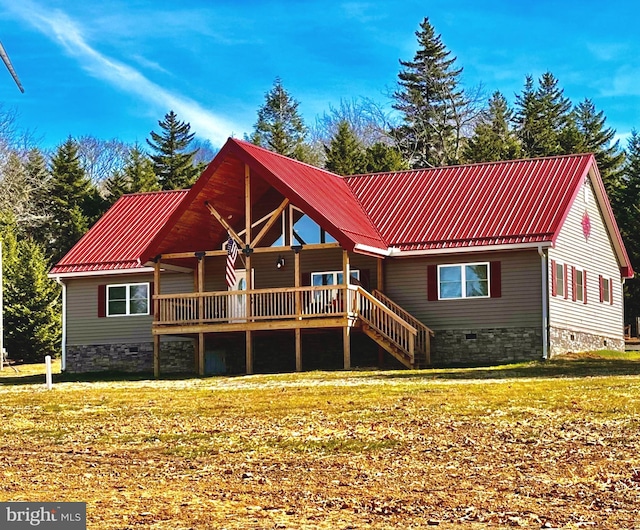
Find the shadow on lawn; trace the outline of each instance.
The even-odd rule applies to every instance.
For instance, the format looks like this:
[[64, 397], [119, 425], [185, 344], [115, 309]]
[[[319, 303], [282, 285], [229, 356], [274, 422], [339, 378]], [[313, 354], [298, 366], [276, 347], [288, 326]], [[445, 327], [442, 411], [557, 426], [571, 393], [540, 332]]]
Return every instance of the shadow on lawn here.
[[418, 371], [385, 373], [377, 374], [377, 377], [390, 378], [416, 378], [452, 380], [461, 380], [482, 379], [491, 380], [527, 378], [562, 378], [640, 375], [640, 360], [596, 358], [564, 359], [555, 359], [547, 361], [538, 361], [525, 364], [502, 365], [498, 367], [450, 368], [437, 368]]
[[[155, 379], [151, 373], [100, 372], [94, 373], [70, 374], [61, 373], [53, 374], [53, 383], [72, 382], [107, 382], [130, 381], [161, 380], [182, 380], [191, 379], [198, 376], [189, 373], [179, 374], [168, 374], [162, 375], [159, 379]], [[0, 389], [2, 386], [21, 385], [45, 385], [45, 374], [24, 375], [16, 374], [14, 375], [0, 377]]]

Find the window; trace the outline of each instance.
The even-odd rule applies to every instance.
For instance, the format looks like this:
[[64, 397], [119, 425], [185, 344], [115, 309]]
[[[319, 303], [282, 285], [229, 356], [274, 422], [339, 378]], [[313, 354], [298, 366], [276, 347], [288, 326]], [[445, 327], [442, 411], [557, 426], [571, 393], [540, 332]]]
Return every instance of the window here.
[[489, 297], [489, 263], [474, 263], [470, 264], [450, 265], [442, 265], [438, 266], [438, 299], [448, 299], [473, 298]]
[[566, 293], [565, 276], [565, 265], [561, 263], [554, 263], [555, 271], [555, 295], [558, 296], [564, 297]]
[[613, 303], [612, 296], [612, 279], [600, 276], [600, 302], [612, 304]]
[[145, 315], [149, 314], [149, 283], [139, 283], [137, 284], [113, 285], [107, 285], [107, 316]]
[[[340, 285], [343, 284], [343, 271], [331, 271], [327, 272], [314, 272], [311, 276], [311, 282], [312, 286]], [[360, 279], [360, 271], [356, 269], [351, 269], [351, 284], [355, 279], [358, 283]]]
[[573, 300], [582, 302], [586, 304], [586, 271], [572, 267], [573, 285]]

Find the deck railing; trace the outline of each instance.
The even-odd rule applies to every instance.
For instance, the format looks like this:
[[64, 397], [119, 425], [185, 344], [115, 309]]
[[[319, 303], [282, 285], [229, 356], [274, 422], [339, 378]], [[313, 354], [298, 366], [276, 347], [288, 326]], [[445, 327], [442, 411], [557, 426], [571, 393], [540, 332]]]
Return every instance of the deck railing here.
[[357, 312], [361, 319], [398, 348], [404, 352], [411, 364], [414, 364], [415, 342], [417, 332], [416, 328], [404, 320], [371, 294], [361, 287], [349, 286], [349, 289], [355, 291], [357, 298]]
[[353, 305], [353, 296], [347, 297], [347, 288], [344, 284], [334, 286], [309, 286], [294, 288], [284, 288], [173, 294], [154, 295], [154, 301], [158, 303], [155, 321], [159, 325], [170, 324], [220, 323], [322, 317], [344, 315], [350, 312]]
[[372, 295], [383, 303], [396, 314], [404, 320], [416, 328], [417, 331], [415, 347], [416, 351], [424, 355], [426, 364], [430, 364], [431, 337], [434, 336], [434, 332], [420, 321], [391, 299], [376, 289], [372, 291]]

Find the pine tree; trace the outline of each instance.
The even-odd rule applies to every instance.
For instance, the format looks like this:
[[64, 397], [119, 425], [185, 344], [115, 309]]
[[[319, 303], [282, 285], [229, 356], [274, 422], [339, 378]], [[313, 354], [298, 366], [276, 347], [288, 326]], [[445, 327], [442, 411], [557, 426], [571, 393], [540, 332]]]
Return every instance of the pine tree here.
[[19, 230], [14, 217], [8, 211], [0, 214], [0, 240], [2, 244], [3, 263], [4, 319], [5, 340], [4, 344], [11, 357], [15, 359], [22, 359], [28, 362], [41, 361], [47, 353], [53, 356], [59, 351], [61, 329], [58, 302], [58, 285], [47, 278], [48, 265], [41, 246], [29, 238], [18, 238]]
[[515, 159], [520, 156], [520, 144], [511, 128], [510, 124], [513, 117], [513, 112], [509, 107], [505, 98], [500, 92], [496, 90], [489, 101], [488, 108], [476, 126], [473, 135], [468, 141], [464, 151], [464, 159], [468, 162], [486, 162]]
[[633, 131], [629, 139], [626, 154], [626, 161], [623, 171], [623, 188], [618, 205], [617, 221], [630, 259], [635, 272], [634, 278], [625, 282], [625, 317], [628, 322], [635, 322], [636, 318], [640, 316], [640, 240], [638, 236], [640, 232], [640, 133]]
[[115, 202], [119, 197], [125, 194], [132, 193], [155, 191], [160, 189], [150, 158], [141, 150], [137, 143], [131, 149], [128, 155], [124, 166], [121, 170], [117, 171], [106, 181], [105, 186], [109, 199], [111, 203]]
[[70, 138], [58, 147], [52, 161], [50, 194], [50, 205], [51, 221], [48, 226], [46, 236], [47, 252], [55, 263], [73, 246], [88, 229], [97, 192], [92, 186], [80, 164], [75, 142]]
[[252, 143], [288, 157], [306, 162], [307, 151], [305, 147], [305, 140], [307, 133], [307, 128], [298, 111], [299, 104], [284, 88], [280, 78], [276, 78], [273, 88], [265, 94], [265, 103], [258, 111], [258, 119], [254, 127], [254, 131], [249, 139]]
[[399, 151], [394, 147], [381, 142], [378, 142], [366, 148], [365, 157], [365, 173], [390, 172], [399, 171], [409, 169], [409, 167]]
[[523, 92], [515, 97], [517, 110], [514, 120], [517, 127], [517, 134], [521, 141], [523, 155], [527, 157], [538, 157], [562, 154], [564, 150], [562, 143], [562, 133], [568, 123], [571, 106], [570, 100], [564, 96], [563, 90], [558, 87], [558, 81], [550, 72], [546, 72], [539, 80], [537, 90], [533, 90], [533, 80], [531, 76], [527, 76]]
[[620, 193], [621, 177], [621, 172], [625, 157], [617, 141], [612, 143], [615, 136], [615, 129], [605, 127], [606, 118], [603, 111], [597, 112], [594, 104], [590, 99], [586, 99], [575, 106], [570, 115], [570, 122], [567, 127], [567, 131], [575, 131], [569, 135], [575, 138], [573, 142], [565, 142], [565, 153], [583, 153], [590, 152], [594, 154], [599, 170], [608, 193], [612, 200]]
[[17, 246], [17, 256], [10, 262], [6, 272], [8, 279], [5, 295], [6, 348], [14, 359], [21, 359], [26, 362], [42, 362], [46, 355], [56, 356], [60, 348], [61, 334], [61, 324], [58, 304], [59, 292], [58, 285], [47, 277], [48, 268], [47, 261], [40, 246], [31, 239], [22, 239]]
[[150, 131], [151, 139], [146, 140], [148, 144], [153, 150], [155, 154], [151, 154], [154, 170], [161, 188], [165, 190], [182, 189], [190, 187], [198, 177], [199, 171], [194, 165], [194, 156], [196, 151], [187, 150], [196, 133], [190, 133], [190, 123], [179, 121], [177, 116], [172, 110], [165, 115], [164, 120], [158, 122], [161, 129], [160, 133]]
[[418, 41], [418, 49], [412, 61], [399, 61], [403, 68], [398, 75], [398, 89], [393, 96], [395, 100], [393, 108], [400, 112], [403, 124], [391, 131], [400, 150], [414, 168], [431, 167], [457, 163], [461, 154], [461, 143], [463, 129], [470, 116], [470, 108], [469, 103], [458, 81], [462, 69], [455, 66], [456, 58], [452, 57], [426, 17], [416, 33]]
[[342, 176], [364, 173], [366, 169], [365, 151], [357, 139], [350, 126], [346, 121], [342, 121], [339, 125], [336, 134], [331, 140], [329, 146], [325, 146], [326, 160], [325, 166], [327, 170]]

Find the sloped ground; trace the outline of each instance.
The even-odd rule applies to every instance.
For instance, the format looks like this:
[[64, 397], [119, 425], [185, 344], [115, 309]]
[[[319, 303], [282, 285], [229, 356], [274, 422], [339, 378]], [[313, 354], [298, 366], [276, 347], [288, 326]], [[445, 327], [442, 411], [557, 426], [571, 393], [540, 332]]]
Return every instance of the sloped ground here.
[[634, 354], [621, 358], [592, 357], [486, 369], [373, 372], [318, 372], [269, 376], [149, 381], [61, 382], [50, 392], [44, 391], [41, 377], [1, 372], [0, 385], [2, 450], [0, 454], [0, 501], [86, 501], [90, 529], [259, 529], [483, 527], [576, 528], [638, 528], [640, 499], [640, 362]]

